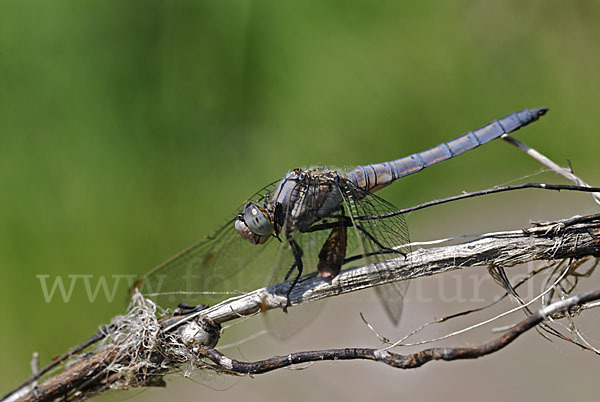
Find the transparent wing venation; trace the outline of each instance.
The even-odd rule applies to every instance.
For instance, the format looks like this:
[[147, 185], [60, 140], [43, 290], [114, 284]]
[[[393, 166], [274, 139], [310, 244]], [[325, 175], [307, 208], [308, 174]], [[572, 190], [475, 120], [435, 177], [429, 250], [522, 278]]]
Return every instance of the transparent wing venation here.
[[[163, 308], [173, 308], [182, 302], [192, 305], [204, 303], [214, 304], [234, 294], [239, 294], [264, 285], [264, 280], [260, 278], [261, 272], [265, 272], [269, 267], [279, 246], [273, 241], [268, 244], [259, 246], [252, 244], [238, 234], [234, 227], [234, 222], [242, 206], [240, 206], [220, 228], [153, 269], [141, 278], [137, 286], [141, 293], [153, 299]], [[260, 190], [247, 200], [262, 204], [277, 182], [273, 182]]]

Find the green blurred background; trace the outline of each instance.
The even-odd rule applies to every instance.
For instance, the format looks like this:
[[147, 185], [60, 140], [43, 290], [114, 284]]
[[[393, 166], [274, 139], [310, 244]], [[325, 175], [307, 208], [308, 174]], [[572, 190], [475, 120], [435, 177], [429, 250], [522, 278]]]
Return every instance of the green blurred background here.
[[[58, 297], [46, 304], [37, 275], [63, 276], [81, 274], [101, 276], [140, 274], [212, 230], [255, 190], [298, 166], [327, 165], [346, 167], [392, 159], [427, 148], [522, 108], [549, 106], [550, 114], [515, 135], [563, 164], [569, 157], [577, 173], [595, 185], [600, 184], [597, 160], [600, 120], [600, 3], [584, 1], [296, 1], [108, 1], [47, 1], [1, 0], [0, 7], [0, 303], [2, 310], [0, 390], [7, 390], [29, 375], [31, 352], [39, 351], [42, 364], [88, 336], [126, 307], [126, 284], [119, 287], [112, 303], [101, 296], [91, 303], [82, 287], [76, 285], [69, 303]], [[402, 181], [381, 194], [400, 208], [455, 193], [502, 184], [535, 171], [540, 166], [508, 145], [496, 142]], [[553, 218], [545, 200], [553, 198], [558, 217], [595, 211], [586, 197], [584, 209], [574, 207], [576, 195], [520, 194], [503, 198], [499, 210], [474, 202], [467, 209], [457, 205], [450, 216], [437, 210], [416, 214], [408, 221], [415, 240], [499, 228], [503, 225], [482, 225], [492, 213], [494, 220], [510, 227], [506, 215], [517, 216], [516, 225], [525, 225], [531, 217]], [[289, 373], [275, 378], [292, 383], [306, 380]], [[447, 370], [417, 372], [410, 375], [446, 375]], [[266, 394], [246, 391], [261, 401]], [[358, 376], [365, 367], [357, 364], [353, 369]]]

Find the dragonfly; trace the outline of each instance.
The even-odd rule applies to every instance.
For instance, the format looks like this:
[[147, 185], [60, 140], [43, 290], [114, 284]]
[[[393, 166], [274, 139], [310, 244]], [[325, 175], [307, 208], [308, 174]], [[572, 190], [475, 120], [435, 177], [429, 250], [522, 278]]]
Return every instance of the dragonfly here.
[[[334, 279], [343, 267], [353, 263], [371, 263], [406, 255], [409, 251], [409, 236], [404, 216], [392, 213], [398, 209], [374, 193], [400, 178], [461, 154], [534, 122], [547, 112], [548, 108], [535, 108], [515, 112], [475, 130], [421, 152], [391, 161], [360, 166], [346, 172], [334, 168], [318, 167], [292, 169], [283, 178], [264, 187], [242, 204], [220, 228], [153, 269], [137, 281], [137, 288], [164, 308], [173, 308], [182, 302], [188, 305], [214, 304], [232, 296], [284, 281], [289, 281], [284, 312], [290, 305], [290, 294], [305, 272], [318, 273], [322, 278]], [[394, 282], [376, 287], [386, 313], [395, 325], [400, 319], [406, 282]]]

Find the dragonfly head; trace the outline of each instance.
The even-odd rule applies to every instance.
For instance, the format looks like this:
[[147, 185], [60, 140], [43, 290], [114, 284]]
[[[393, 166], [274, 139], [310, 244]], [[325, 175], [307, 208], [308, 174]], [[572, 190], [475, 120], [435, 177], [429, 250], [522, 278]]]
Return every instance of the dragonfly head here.
[[275, 223], [268, 210], [263, 208], [252, 202], [249, 202], [244, 205], [241, 212], [237, 217], [235, 221], [235, 228], [239, 234], [254, 244], [264, 244], [275, 231]]

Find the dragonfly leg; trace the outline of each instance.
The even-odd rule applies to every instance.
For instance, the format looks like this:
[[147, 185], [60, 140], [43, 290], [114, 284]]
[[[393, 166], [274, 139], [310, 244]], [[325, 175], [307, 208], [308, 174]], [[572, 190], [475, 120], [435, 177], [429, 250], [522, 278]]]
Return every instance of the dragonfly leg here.
[[379, 255], [383, 255], [387, 254], [396, 255], [400, 254], [404, 256], [405, 256], [405, 254], [399, 251], [398, 251], [391, 249], [382, 249], [384, 250], [380, 250], [368, 253], [364, 255], [362, 254], [352, 256], [345, 258], [343, 264], [341, 265], [345, 265], [353, 261], [359, 260], [363, 258], [368, 257]]
[[402, 251], [389, 248], [383, 245], [373, 236], [365, 229], [362, 225], [358, 224], [357, 227], [361, 232], [365, 234], [371, 241], [377, 245], [377, 246], [381, 249], [377, 252], [371, 254], [383, 254], [387, 253], [400, 254], [405, 257], [406, 257], [406, 253], [402, 252]]
[[303, 252], [301, 248], [291, 235], [288, 238], [288, 239], [295, 261], [285, 276], [285, 280], [287, 281], [296, 268], [297, 269], [297, 273], [292, 282], [286, 294], [286, 304], [282, 310], [287, 313], [287, 309], [290, 305], [290, 296], [291, 292], [297, 283], [302, 274], [303, 268], [303, 264], [302, 260]]
[[209, 306], [206, 304], [202, 304], [195, 306], [193, 306], [183, 302], [182, 302], [180, 303], [179, 303], [177, 308], [173, 311], [173, 315], [176, 316], [181, 315], [185, 315], [199, 311], [203, 310]]
[[322, 223], [313, 225], [307, 229], [306, 229], [301, 232], [305, 233], [333, 229], [343, 227], [352, 227], [353, 224], [349, 217], [345, 216], [341, 216], [338, 221]]
[[345, 258], [345, 259], [342, 265], [345, 265], [353, 261], [359, 260], [363, 258], [372, 256], [389, 254], [392, 255], [401, 255], [406, 258], [406, 253], [402, 251], [387, 247], [382, 244], [373, 236], [361, 225], [357, 224], [356, 226], [366, 237], [380, 248], [379, 250], [367, 253], [366, 255], [356, 255]]

